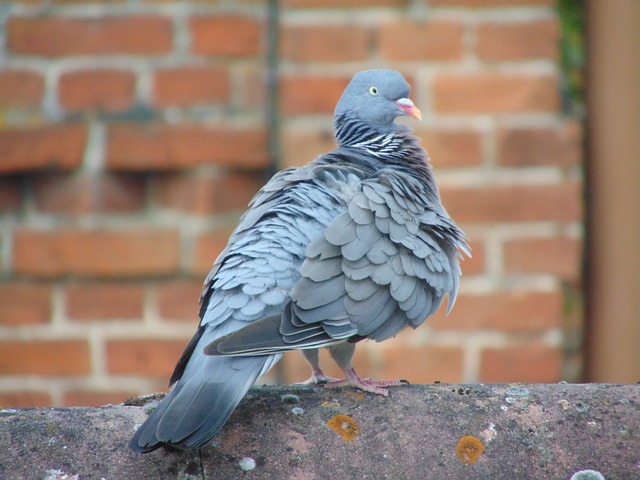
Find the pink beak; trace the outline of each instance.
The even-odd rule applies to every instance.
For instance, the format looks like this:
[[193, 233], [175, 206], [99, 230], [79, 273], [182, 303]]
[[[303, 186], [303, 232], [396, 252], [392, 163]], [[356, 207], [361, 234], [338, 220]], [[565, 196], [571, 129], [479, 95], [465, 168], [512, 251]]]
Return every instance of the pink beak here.
[[394, 102], [402, 112], [406, 115], [417, 119], [421, 121], [422, 120], [422, 116], [420, 111], [409, 98], [401, 98]]

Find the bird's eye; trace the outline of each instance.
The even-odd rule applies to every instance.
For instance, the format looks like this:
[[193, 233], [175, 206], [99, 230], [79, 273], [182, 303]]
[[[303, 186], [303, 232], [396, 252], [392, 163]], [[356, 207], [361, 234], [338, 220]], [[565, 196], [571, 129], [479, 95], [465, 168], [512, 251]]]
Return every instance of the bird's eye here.
[[372, 85], [369, 89], [369, 93], [373, 96], [377, 96], [378, 95], [378, 91], [377, 87], [373, 86]]

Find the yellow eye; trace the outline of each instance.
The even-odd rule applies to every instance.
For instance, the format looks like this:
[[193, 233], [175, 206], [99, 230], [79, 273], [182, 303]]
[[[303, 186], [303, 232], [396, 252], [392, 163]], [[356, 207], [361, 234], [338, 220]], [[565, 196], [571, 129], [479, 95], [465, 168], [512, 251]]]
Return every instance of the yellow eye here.
[[377, 87], [373, 86], [372, 85], [369, 89], [369, 93], [373, 96], [377, 96], [378, 95], [378, 91]]

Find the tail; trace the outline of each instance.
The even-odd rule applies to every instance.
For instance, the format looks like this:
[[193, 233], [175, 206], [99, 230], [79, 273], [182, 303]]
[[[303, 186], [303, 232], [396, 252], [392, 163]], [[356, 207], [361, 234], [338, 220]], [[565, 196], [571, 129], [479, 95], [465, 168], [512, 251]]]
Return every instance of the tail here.
[[204, 445], [222, 428], [237, 405], [255, 381], [280, 359], [280, 355], [272, 355], [241, 357], [217, 357], [205, 356], [202, 350], [202, 345], [206, 345], [205, 334], [194, 350], [181, 378], [173, 388], [135, 433], [129, 445], [131, 450], [144, 453], [152, 451], [164, 445], [180, 449], [196, 448]]

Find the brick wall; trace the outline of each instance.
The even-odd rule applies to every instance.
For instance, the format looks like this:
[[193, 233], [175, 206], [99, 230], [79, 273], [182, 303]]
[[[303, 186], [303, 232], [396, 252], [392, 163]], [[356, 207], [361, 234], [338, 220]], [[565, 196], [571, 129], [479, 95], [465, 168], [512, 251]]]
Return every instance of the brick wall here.
[[[164, 389], [174, 364], [195, 328], [200, 283], [251, 196], [259, 187], [270, 162], [269, 126], [265, 123], [268, 93], [265, 83], [268, 8], [264, 1], [128, 1], [24, 0], [0, 6], [0, 235], [0, 405], [27, 406], [118, 403], [126, 396]], [[356, 361], [363, 373], [380, 378], [399, 376], [414, 382], [496, 382], [573, 380], [579, 370], [581, 213], [581, 125], [562, 114], [558, 57], [559, 28], [552, 0], [380, 0], [367, 7], [356, 1], [287, 0], [280, 1], [280, 167], [303, 164], [332, 147], [331, 111], [353, 72], [366, 68], [387, 67], [401, 70], [413, 85], [412, 97], [424, 113], [424, 122], [415, 126], [431, 155], [445, 206], [470, 236], [474, 257], [463, 264], [464, 275], [457, 305], [447, 318], [442, 312], [416, 332], [407, 332], [383, 344], [361, 343]], [[294, 351], [266, 381], [306, 379], [306, 367]]]

